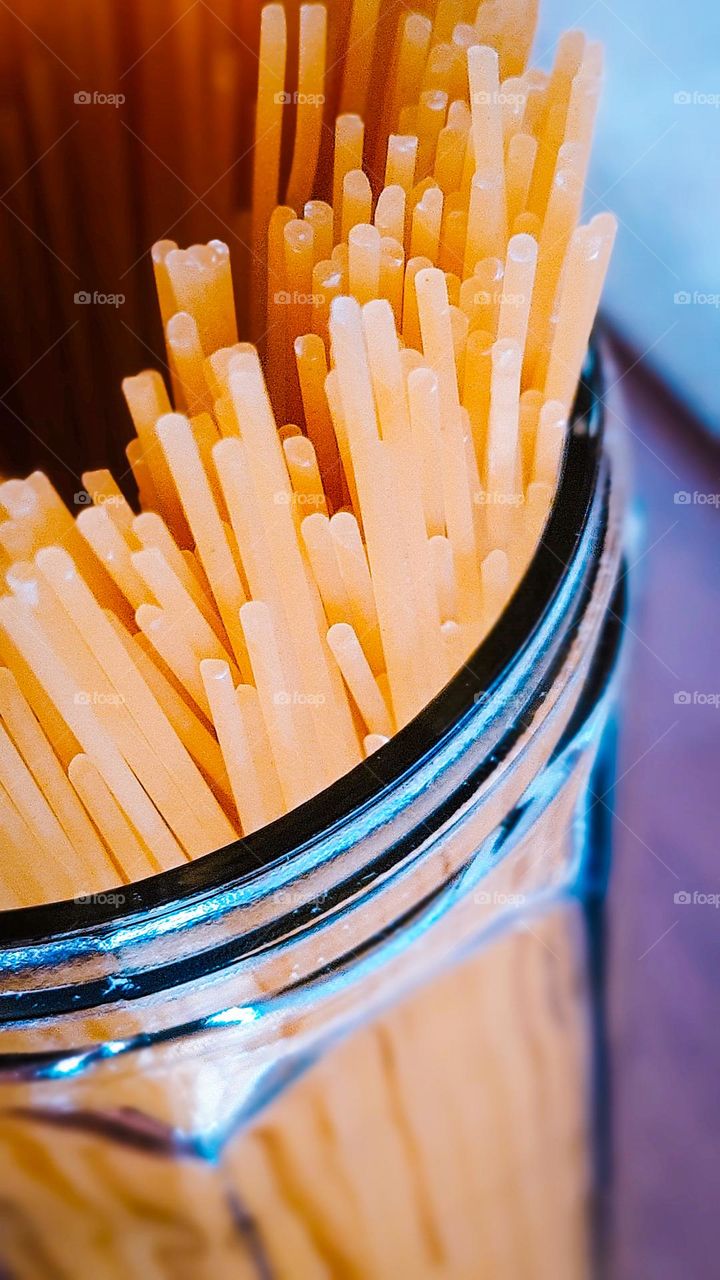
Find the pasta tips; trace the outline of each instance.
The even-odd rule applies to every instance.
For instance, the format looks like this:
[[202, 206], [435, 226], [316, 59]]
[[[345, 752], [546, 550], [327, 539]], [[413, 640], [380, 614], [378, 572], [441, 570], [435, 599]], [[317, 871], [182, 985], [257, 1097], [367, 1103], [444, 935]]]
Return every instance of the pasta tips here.
[[[134, 435], [126, 449], [138, 496], [132, 505], [107, 468], [89, 471], [72, 514], [42, 473], [0, 483], [0, 543], [5, 585], [0, 608], [0, 832], [11, 853], [0, 870], [0, 904], [19, 905], [152, 875], [239, 839], [313, 796], [378, 750], [441, 690], [493, 626], [534, 554], [554, 500], [575, 395], [616, 229], [608, 213], [578, 226], [598, 98], [601, 57], [577, 32], [564, 37], [549, 75], [527, 65], [537, 16], [534, 0], [428, 3], [421, 15], [343, 0], [336, 5], [308, 4], [289, 23], [281, 3], [264, 6], [253, 37], [260, 62], [254, 101], [234, 45], [219, 64], [191, 42], [162, 117], [194, 169], [187, 182], [212, 230], [226, 237], [199, 244], [157, 240], [150, 255], [167, 355], [163, 368], [126, 376], [122, 386]], [[169, 225], [151, 178], [128, 174], [139, 225]], [[30, 873], [21, 853], [30, 834], [40, 850]], [[214, 184], [204, 181], [210, 152], [222, 161]]]

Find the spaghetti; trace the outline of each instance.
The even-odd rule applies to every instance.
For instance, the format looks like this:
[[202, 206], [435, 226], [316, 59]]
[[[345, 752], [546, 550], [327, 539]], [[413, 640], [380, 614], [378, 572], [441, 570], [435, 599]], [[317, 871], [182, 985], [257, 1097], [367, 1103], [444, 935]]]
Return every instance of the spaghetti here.
[[[578, 227], [598, 92], [599, 51], [576, 33], [563, 39], [550, 77], [526, 67], [535, 7], [511, 4], [507, 26], [490, 20], [503, 6], [442, 4], [399, 21], [385, 93], [372, 88], [378, 5], [355, 1], [341, 48], [322, 4], [300, 7], [296, 90], [288, 79], [288, 26], [282, 5], [262, 10], [250, 235], [252, 296], [233, 285], [229, 248], [219, 240], [185, 249], [166, 239], [153, 246], [153, 265], [166, 338], [169, 385], [153, 370], [126, 379], [123, 389], [136, 434], [126, 453], [140, 493], [136, 515], [107, 471], [86, 474], [87, 504], [75, 521], [43, 474], [0, 484], [0, 539], [7, 590], [0, 602], [0, 829], [8, 853], [0, 869], [0, 906], [15, 906], [92, 892], [173, 866], [227, 844], [301, 803], [377, 750], [438, 692], [492, 627], [532, 557], [553, 501], [569, 418], [611, 251], [616, 224], [606, 213]], [[239, 340], [238, 319], [251, 324], [258, 347]]]

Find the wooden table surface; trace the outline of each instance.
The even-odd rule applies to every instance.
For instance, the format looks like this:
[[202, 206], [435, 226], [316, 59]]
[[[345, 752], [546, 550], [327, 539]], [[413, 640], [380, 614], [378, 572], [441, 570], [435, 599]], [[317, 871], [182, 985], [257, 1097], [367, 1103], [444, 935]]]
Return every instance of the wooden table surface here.
[[631, 519], [630, 575], [632, 602], [628, 627], [612, 881], [609, 908], [609, 1007], [614, 1161], [612, 1220], [611, 1280], [703, 1280], [720, 1277], [717, 1241], [720, 1181], [720, 1019], [719, 1015], [720, 927], [720, 896], [720, 642], [720, 511], [720, 460], [717, 450], [634, 358], [618, 350], [620, 380], [607, 397], [627, 426], [631, 445], [635, 496]]

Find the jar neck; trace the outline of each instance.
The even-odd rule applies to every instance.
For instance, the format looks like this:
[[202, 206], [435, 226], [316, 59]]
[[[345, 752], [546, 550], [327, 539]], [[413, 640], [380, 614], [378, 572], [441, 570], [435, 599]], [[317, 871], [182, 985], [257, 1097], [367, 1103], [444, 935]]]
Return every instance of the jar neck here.
[[[602, 636], [620, 560], [619, 511], [623, 501], [612, 479], [611, 455], [601, 442], [600, 389], [597, 382], [585, 410], [576, 415], [558, 502], [535, 561], [499, 624], [451, 685], [380, 754], [311, 802], [247, 840], [183, 870], [178, 889], [176, 872], [128, 890], [129, 903], [122, 912], [78, 921], [66, 907], [45, 909], [45, 930], [9, 941], [0, 957], [0, 1020], [19, 1026], [47, 1018], [69, 1018], [87, 1009], [120, 1010], [135, 1002], [156, 1001], [154, 1029], [178, 1023], [178, 1006], [163, 1017], [161, 994], [194, 992], [186, 1010], [203, 1018], [211, 1011], [194, 990], [213, 977], [212, 1013], [221, 1010], [225, 978], [230, 992], [239, 971], [316, 934], [350, 911], [357, 922], [367, 907], [367, 925], [352, 929], [355, 947], [372, 946], [378, 922], [372, 899], [393, 878], [430, 859], [432, 849], [469, 805], [487, 805], [524, 741], [524, 767], [500, 796], [498, 821], [557, 752], [582, 699], [583, 686]], [[417, 910], [418, 894], [399, 895], [395, 920], [380, 912], [385, 930], [400, 926], [407, 912]]]

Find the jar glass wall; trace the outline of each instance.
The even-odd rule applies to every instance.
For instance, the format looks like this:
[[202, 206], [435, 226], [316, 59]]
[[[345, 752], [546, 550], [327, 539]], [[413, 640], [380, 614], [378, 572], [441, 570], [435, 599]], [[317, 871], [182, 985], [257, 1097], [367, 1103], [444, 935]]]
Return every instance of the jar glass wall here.
[[422, 715], [375, 756], [321, 796], [235, 847], [106, 898], [6, 914], [0, 968], [0, 1256], [13, 1277], [207, 1276], [491, 1278], [578, 1280], [590, 1271], [597, 1142], [593, 1096], [599, 1059], [589, 907], [603, 888], [607, 851], [601, 804], [611, 773], [614, 680], [623, 597], [621, 575], [622, 464], [604, 436], [596, 367], [578, 407], [558, 498], [542, 546], [502, 620], [464, 669]]

